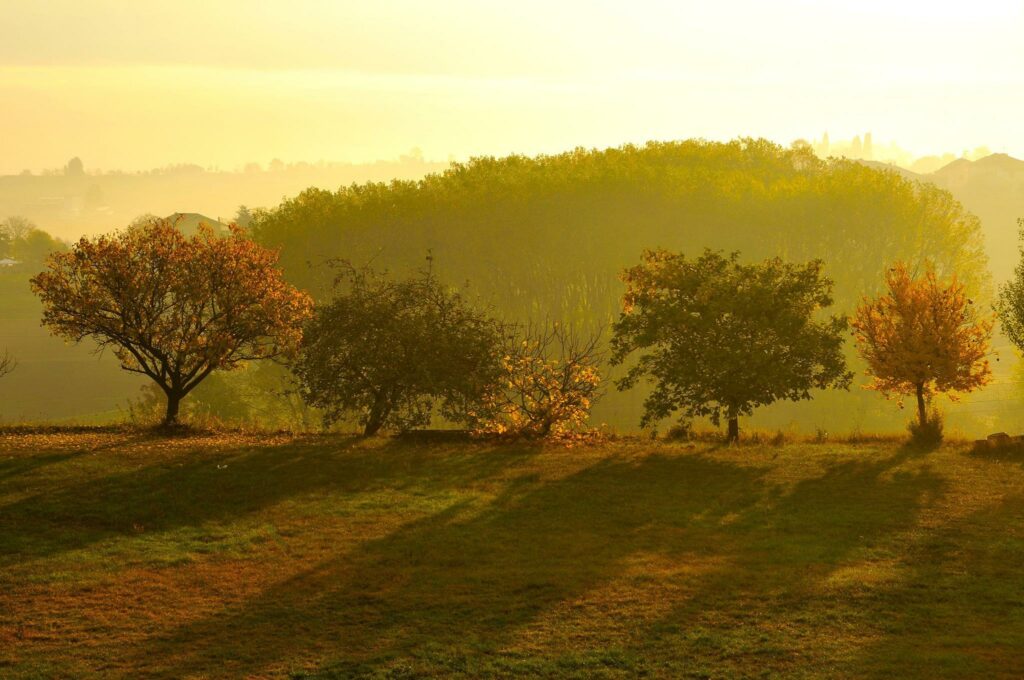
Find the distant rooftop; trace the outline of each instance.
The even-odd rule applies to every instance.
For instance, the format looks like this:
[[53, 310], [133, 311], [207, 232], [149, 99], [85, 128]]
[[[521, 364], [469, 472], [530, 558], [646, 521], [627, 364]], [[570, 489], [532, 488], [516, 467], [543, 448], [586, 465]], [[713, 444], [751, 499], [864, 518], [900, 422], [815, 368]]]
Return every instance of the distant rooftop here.
[[222, 236], [228, 234], [230, 225], [198, 213], [185, 213], [177, 212], [165, 218], [172, 222], [175, 222], [182, 233], [188, 236], [194, 235], [198, 230], [200, 224], [206, 224], [213, 230], [216, 235]]

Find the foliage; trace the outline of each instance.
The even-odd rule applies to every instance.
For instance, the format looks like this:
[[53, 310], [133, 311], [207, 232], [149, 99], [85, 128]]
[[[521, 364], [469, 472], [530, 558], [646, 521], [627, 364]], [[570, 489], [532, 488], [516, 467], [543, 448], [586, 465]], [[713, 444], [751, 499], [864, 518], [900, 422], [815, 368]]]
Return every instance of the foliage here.
[[1002, 330], [1015, 346], [1020, 350], [1024, 351], [1024, 219], [1019, 219], [1018, 224], [1021, 243], [1019, 247], [1021, 258], [1020, 262], [1015, 267], [1013, 279], [1000, 286], [996, 308]]
[[0, 221], [0, 258], [12, 258], [24, 264], [36, 265], [41, 264], [50, 253], [57, 250], [65, 250], [66, 246], [60, 241], [49, 234], [37, 228], [35, 224], [23, 217], [13, 216]]
[[[238, 370], [213, 373], [197, 387], [181, 405], [181, 416], [191, 424], [203, 427], [239, 427], [267, 430], [312, 431], [319, 419], [318, 415], [306, 405], [298, 394], [291, 373], [277, 361], [257, 361], [244, 363]], [[149, 426], [160, 422], [164, 414], [166, 398], [154, 382], [143, 384], [137, 397], [129, 399], [127, 403], [128, 421], [138, 426]]]
[[427, 425], [438, 403], [444, 416], [455, 422], [465, 422], [475, 404], [500, 371], [499, 350], [504, 329], [496, 320], [470, 305], [462, 293], [445, 288], [429, 269], [409, 278], [397, 280], [366, 267], [359, 268], [339, 261], [338, 292], [332, 302], [320, 306], [308, 327], [301, 353], [293, 368], [304, 400], [310, 405], [324, 410], [325, 421], [330, 424], [348, 416], [355, 416], [367, 437], [386, 427], [402, 431]]
[[24, 238], [37, 229], [36, 225], [27, 218], [20, 216], [11, 216], [0, 222], [0, 234], [2, 234], [12, 241], [16, 241]]
[[[790, 261], [826, 260], [837, 311], [850, 314], [863, 294], [877, 292], [885, 268], [895, 259], [931, 258], [942, 274], [957, 271], [972, 294], [981, 295], [989, 281], [979, 222], [946, 191], [852, 161], [818, 159], [805, 149], [787, 149], [764, 140], [742, 139], [726, 143], [691, 140], [603, 149], [579, 149], [556, 155], [475, 158], [419, 180], [351, 185], [333, 191], [311, 188], [268, 210], [254, 212], [252, 231], [258, 242], [283, 249], [281, 264], [290, 280], [321, 300], [331, 297], [333, 275], [322, 263], [337, 256], [403, 273], [415, 271], [429, 248], [443, 265], [446, 281], [471, 281], [475, 291], [504, 319], [517, 322], [548, 318], [588, 330], [609, 325], [619, 314], [622, 289], [615, 276], [643, 249], [655, 245], [675, 251], [697, 253], [706, 247], [741, 252], [752, 261], [779, 255]], [[859, 391], [800, 406], [801, 417], [832, 428], [847, 427], [850, 411], [873, 409], [872, 397]], [[641, 392], [607, 394], [594, 413], [616, 427], [633, 427], [640, 414]], [[787, 407], [775, 407], [773, 414], [788, 423]], [[857, 361], [851, 344], [846, 359]]]
[[853, 323], [857, 347], [867, 364], [867, 372], [873, 379], [866, 387], [897, 398], [902, 406], [903, 396], [914, 395], [917, 400], [919, 425], [927, 424], [926, 404], [935, 393], [971, 392], [991, 381], [991, 370], [987, 357], [992, 326], [991, 318], [979, 314], [974, 303], [955, 274], [946, 280], [940, 278], [931, 264], [926, 261], [923, 274], [918, 276], [904, 262], [898, 262], [884, 275], [888, 292], [873, 299], [865, 298], [857, 310]]
[[475, 414], [475, 428], [480, 433], [535, 437], [564, 434], [584, 428], [594, 402], [600, 395], [602, 354], [599, 350], [600, 333], [584, 337], [558, 324], [548, 324], [542, 327], [527, 327], [523, 333], [512, 338], [502, 360], [502, 374], [485, 396], [479, 409]]
[[641, 264], [624, 271], [623, 311], [614, 327], [612, 364], [622, 364], [633, 352], [640, 355], [617, 385], [620, 390], [632, 388], [644, 377], [656, 383], [644, 404], [643, 426], [681, 410], [685, 418], [709, 417], [716, 425], [724, 415], [729, 421], [729, 439], [738, 439], [738, 415], [750, 415], [756, 407], [782, 400], [811, 399], [810, 389], [847, 388], [852, 376], [847, 370], [841, 351], [847, 320], [840, 315], [816, 322], [815, 314], [832, 305], [832, 282], [823, 275], [820, 260], [797, 265], [775, 258], [756, 264], [742, 264], [736, 252], [728, 256], [709, 250], [694, 259], [664, 250], [644, 251]]
[[316, 265], [340, 255], [358, 263], [373, 258], [394, 269], [416, 269], [428, 248], [443, 262], [454, 280], [471, 280], [487, 296], [493, 295], [500, 310], [527, 319], [539, 312], [567, 321], [580, 306], [596, 315], [615, 316], [620, 292], [608, 283], [625, 264], [623, 256], [654, 244], [683, 251], [706, 247], [741, 251], [758, 258], [787, 253], [790, 260], [828, 258], [840, 298], [853, 305], [866, 288], [873, 287], [888, 261], [919, 254], [979, 283], [986, 275], [979, 223], [948, 192], [848, 160], [821, 161], [806, 149], [787, 149], [764, 140], [744, 139], [723, 143], [692, 140], [595, 150], [579, 149], [552, 156], [479, 157], [419, 180], [351, 185], [334, 192], [311, 188], [271, 210], [254, 212], [253, 237], [269, 245], [282, 247], [282, 264], [288, 276], [320, 298], [330, 295], [331, 277]]
[[226, 238], [216, 238], [207, 229], [188, 239], [169, 220], [153, 220], [108, 236], [80, 240], [69, 253], [55, 253], [48, 259], [48, 269], [32, 278], [30, 285], [43, 302], [43, 323], [54, 333], [76, 342], [92, 336], [100, 348], [111, 347], [125, 370], [146, 375], [162, 389], [168, 400], [164, 423], [171, 424], [177, 419], [180, 401], [216, 369], [231, 370], [242, 362], [281, 356], [295, 349], [301, 338], [301, 324], [311, 313], [311, 299], [285, 282], [276, 266], [277, 254], [235, 233]]

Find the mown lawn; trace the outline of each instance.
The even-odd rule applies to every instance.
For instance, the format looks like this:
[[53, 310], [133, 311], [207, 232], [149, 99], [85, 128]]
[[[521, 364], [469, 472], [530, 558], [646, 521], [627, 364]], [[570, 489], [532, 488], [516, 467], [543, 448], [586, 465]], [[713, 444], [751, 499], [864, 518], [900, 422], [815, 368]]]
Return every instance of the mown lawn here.
[[309, 437], [213, 435], [168, 439], [117, 431], [26, 433], [0, 431], [0, 678], [439, 677], [1021, 677], [1024, 669], [1024, 453], [979, 454], [960, 444], [921, 454], [894, 443], [722, 447], [631, 443], [571, 447]]

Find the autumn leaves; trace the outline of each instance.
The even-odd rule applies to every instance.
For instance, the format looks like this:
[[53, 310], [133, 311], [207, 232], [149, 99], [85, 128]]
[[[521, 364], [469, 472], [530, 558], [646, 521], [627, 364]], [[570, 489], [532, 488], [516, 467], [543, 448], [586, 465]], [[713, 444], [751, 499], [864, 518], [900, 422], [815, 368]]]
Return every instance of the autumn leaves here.
[[171, 220], [153, 219], [108, 236], [81, 240], [69, 251], [50, 254], [47, 270], [30, 279], [32, 288], [43, 303], [43, 324], [56, 335], [75, 342], [91, 336], [101, 349], [110, 346], [124, 370], [149, 376], [167, 396], [164, 426], [176, 424], [180, 402], [214, 370], [231, 370], [246, 361], [275, 358], [294, 353], [302, 338], [302, 326], [312, 313], [312, 298], [285, 281], [274, 252], [255, 243], [236, 230], [227, 238], [218, 238], [207, 228], [188, 239]]
[[[52, 254], [46, 270], [31, 281], [44, 306], [43, 324], [73, 342], [90, 336], [114, 351], [124, 369], [149, 376], [167, 395], [166, 425], [176, 422], [180, 401], [213, 371], [231, 369], [252, 360], [288, 357], [304, 398], [330, 421], [354, 416], [366, 433], [425, 426], [435, 411], [478, 432], [542, 436], [583, 429], [601, 389], [604, 358], [596, 336], [580, 337], [558, 324], [526, 330], [497, 321], [442, 284], [429, 272], [403, 282], [349, 267], [339, 278], [346, 285], [315, 311], [310, 297], [284, 280], [275, 253], [236, 231], [224, 239], [204, 230], [189, 239], [167, 220], [155, 220], [109, 236], [79, 241], [70, 252]], [[644, 402], [643, 426], [673, 415], [728, 422], [728, 439], [739, 439], [738, 418], [777, 400], [809, 400], [813, 389], [848, 388], [852, 380], [842, 349], [850, 325], [872, 381], [866, 387], [897, 398], [915, 397], [921, 429], [934, 420], [927, 411], [933, 395], [966, 393], [984, 386], [992, 379], [988, 359], [993, 317], [979, 310], [955, 275], [944, 279], [926, 262], [917, 270], [898, 262], [885, 273], [886, 293], [862, 301], [852, 320], [825, 312], [833, 303], [832, 286], [820, 260], [794, 264], [775, 258], [751, 264], [709, 249], [695, 259], [662, 250], [645, 252], [641, 264], [624, 271], [623, 310], [613, 328], [611, 363], [628, 368], [616, 385], [623, 391], [645, 380], [654, 384]], [[1019, 269], [1017, 280], [1003, 289], [998, 308], [1006, 331], [1015, 342], [1024, 338], [1024, 270]]]
[[[810, 399], [811, 389], [848, 388], [852, 379], [841, 350], [848, 319], [834, 315], [823, 318], [821, 312], [832, 305], [832, 281], [824, 276], [822, 261], [794, 265], [775, 258], [752, 264], [741, 263], [737, 254], [727, 256], [708, 250], [697, 259], [661, 250], [645, 252], [642, 263], [625, 271], [624, 310], [615, 327], [613, 363], [634, 359], [626, 375], [617, 382], [620, 389], [629, 389], [645, 378], [655, 385], [645, 401], [644, 423], [652, 423], [676, 413], [685, 421], [697, 417], [728, 421], [727, 439], [734, 442], [739, 436], [738, 418], [774, 401]], [[851, 321], [857, 346], [872, 380], [866, 387], [897, 398], [916, 396], [919, 420], [912, 432], [933, 442], [941, 438], [941, 421], [926, 409], [933, 395], [969, 392], [986, 384], [992, 376], [987, 358], [993, 319], [978, 312], [955, 276], [943, 281], [928, 263], [918, 275], [899, 262], [886, 273], [887, 292], [874, 299], [865, 298]], [[1003, 308], [1017, 309], [1007, 301]]]
[[887, 292], [873, 299], [865, 299], [857, 310], [853, 323], [857, 346], [873, 379], [866, 387], [901, 400], [909, 395], [916, 399], [918, 423], [912, 430], [916, 437], [941, 438], [940, 421], [936, 415], [929, 416], [927, 408], [934, 393], [954, 394], [970, 392], [987, 384], [992, 378], [988, 358], [993, 321], [990, 315], [979, 313], [955, 275], [946, 280], [940, 279], [931, 263], [922, 264], [923, 271], [914, 272], [904, 263], [896, 263], [885, 275]]

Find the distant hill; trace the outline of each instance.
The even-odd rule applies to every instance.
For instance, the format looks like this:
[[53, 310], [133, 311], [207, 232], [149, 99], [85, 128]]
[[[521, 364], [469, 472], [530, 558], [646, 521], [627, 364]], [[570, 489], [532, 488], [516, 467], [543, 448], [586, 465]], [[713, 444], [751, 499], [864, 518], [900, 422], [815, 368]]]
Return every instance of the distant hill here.
[[0, 219], [15, 215], [25, 216], [52, 235], [68, 240], [76, 240], [83, 235], [106, 233], [125, 226], [142, 214], [167, 215], [186, 206], [221, 223], [231, 222], [240, 204], [252, 207], [274, 207], [285, 197], [312, 186], [333, 190], [356, 182], [418, 179], [429, 173], [445, 170], [449, 164], [406, 157], [400, 160], [363, 164], [296, 164], [282, 169], [241, 172], [209, 171], [197, 166], [187, 166], [140, 173], [112, 173], [69, 176], [61, 174], [0, 176]]
[[1019, 260], [1017, 219], [1024, 217], [1024, 161], [999, 152], [973, 161], [964, 158], [958, 159], [929, 174], [920, 174], [894, 165], [871, 161], [861, 161], [866, 166], [894, 171], [908, 179], [932, 183], [947, 190], [969, 210], [980, 218], [985, 239], [985, 248], [990, 260], [990, 268], [997, 283], [1012, 275], [1013, 268]]

